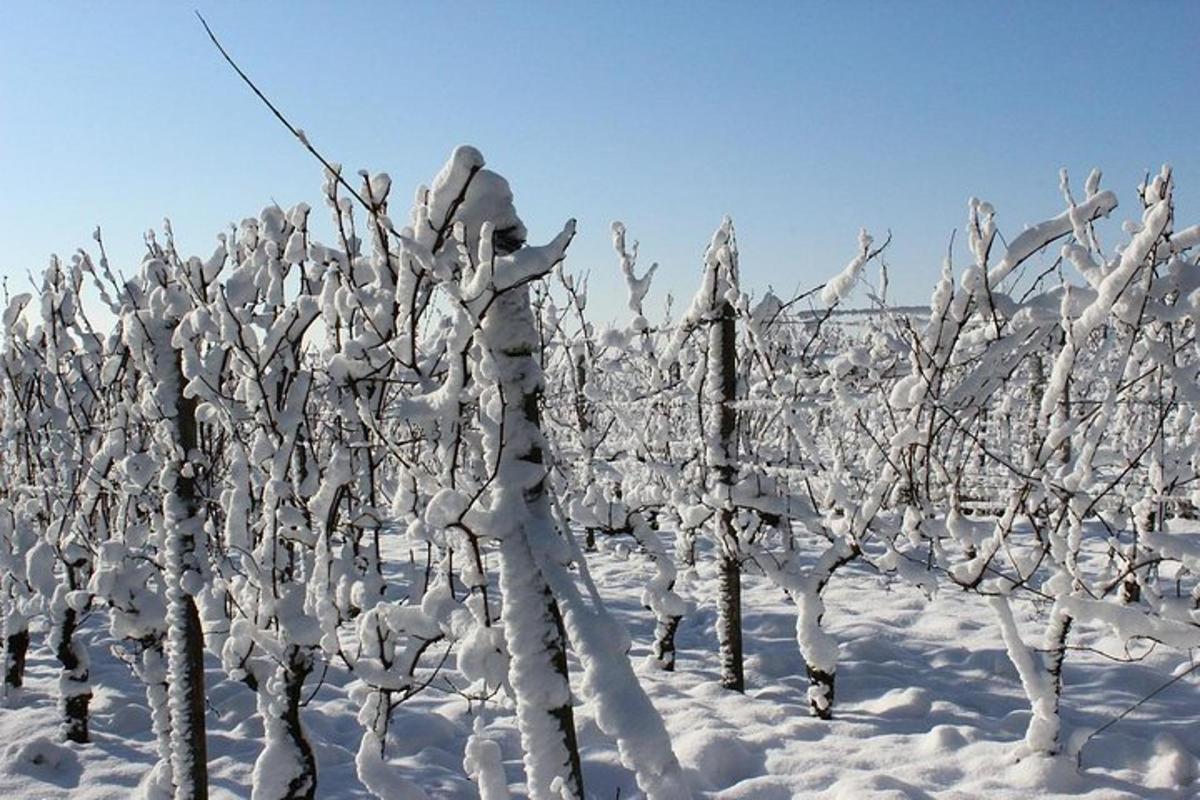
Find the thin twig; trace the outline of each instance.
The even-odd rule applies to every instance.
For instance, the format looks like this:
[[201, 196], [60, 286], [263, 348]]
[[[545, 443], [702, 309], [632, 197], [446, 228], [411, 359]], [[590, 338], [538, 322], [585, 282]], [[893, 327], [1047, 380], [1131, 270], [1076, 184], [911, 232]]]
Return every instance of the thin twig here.
[[[368, 211], [376, 210], [342, 177], [340, 167], [335, 168], [310, 142], [305, 133], [290, 122], [270, 99], [266, 96], [237, 64], [219, 41], [205, 19], [198, 10], [194, 12], [200, 21], [211, 41], [226, 61], [243, 81], [268, 108], [283, 125], [324, 167], [333, 178], [341, 185]], [[399, 235], [388, 222], [389, 232], [395, 235]]]
[[1200, 669], [1200, 660], [1190, 667], [1158, 687], [1118, 715], [1087, 736], [1075, 752], [1077, 767], [1080, 763], [1083, 748], [1094, 738], [1123, 719], [1138, 708], [1183, 678]]

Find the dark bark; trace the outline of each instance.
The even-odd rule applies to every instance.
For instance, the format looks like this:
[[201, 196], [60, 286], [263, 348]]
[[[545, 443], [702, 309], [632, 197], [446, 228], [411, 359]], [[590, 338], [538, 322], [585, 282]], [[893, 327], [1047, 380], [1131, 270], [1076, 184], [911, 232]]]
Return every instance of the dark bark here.
[[[173, 679], [183, 682], [187, 700], [182, 709], [172, 707], [172, 716], [182, 715], [171, 722], [176, 729], [188, 731], [188, 737], [183, 743], [180, 736], [172, 738], [174, 746], [186, 746], [190, 751], [185, 760], [190, 770], [185, 780], [193, 789], [192, 800], [202, 800], [208, 796], [204, 663], [204, 638], [197, 607], [191, 595], [180, 591], [180, 595], [169, 602], [182, 604], [183, 653], [168, 652]], [[198, 515], [200, 502], [195, 471], [182, 470], [177, 475], [174, 490], [182, 508], [184, 525], [178, 531], [180, 563], [174, 566], [180, 573], [171, 577], [180, 584], [188, 571], [198, 571], [194, 527], [190, 524]], [[179, 447], [187, 458], [198, 449], [198, 427], [196, 419], [196, 399], [184, 396], [180, 353], [175, 354], [176, 381], [178, 386], [176, 428]], [[175, 775], [177, 785], [185, 776]]]
[[814, 694], [819, 693], [825, 702], [819, 702], [810, 694], [810, 711], [811, 715], [824, 720], [832, 720], [835, 686], [835, 673], [825, 672], [806, 665], [810, 687], [815, 690]]
[[661, 669], [668, 672], [675, 671], [676, 654], [675, 641], [675, 636], [682, 618], [678, 616], [672, 616], [667, 619], [659, 621], [656, 626], [655, 640], [653, 648], [654, 656]]
[[84, 665], [74, 638], [78, 625], [77, 615], [75, 609], [67, 608], [62, 616], [56, 655], [62, 667], [63, 683], [63, 698], [62, 703], [64, 734], [67, 740], [78, 743], [85, 743], [89, 742], [88, 714], [90, 701], [92, 694], [90, 689], [82, 690], [71, 687], [71, 683], [80, 684], [86, 688], [89, 677], [88, 669]]
[[[733, 523], [733, 509], [727, 505], [718, 512], [718, 535], [721, 546], [717, 627], [720, 655], [722, 687], [743, 693], [745, 688], [741, 611], [740, 562], [737, 555], [737, 535]], [[709, 357], [719, 358], [720, 376], [718, 413], [718, 432], [721, 455], [719, 463], [715, 465], [716, 479], [721, 488], [721, 496], [728, 499], [737, 476], [736, 410], [734, 406], [737, 390], [735, 313], [728, 301], [721, 301]]]
[[[566, 632], [559, 606], [550, 589], [543, 579], [541, 589], [545, 600], [547, 617], [554, 622], [554, 635], [545, 641], [545, 646], [550, 654], [553, 669], [567, 688], [569, 697], [569, 670], [566, 652]], [[567, 787], [578, 797], [584, 797], [581, 761], [570, 699], [565, 703], [549, 711], [550, 716], [556, 720], [560, 728], [564, 746], [568, 753], [570, 777], [573, 785]], [[521, 406], [526, 422], [541, 432], [540, 409], [542, 386], [540, 379], [533, 387], [523, 393]], [[549, 515], [545, 478], [525, 492], [525, 500], [529, 507], [539, 509], [544, 514]], [[526, 453], [517, 458], [538, 465], [544, 464], [544, 455], [541, 444], [534, 442]], [[536, 369], [531, 355], [527, 357], [531, 369]]]
[[[1124, 604], [1131, 604], [1140, 602], [1141, 596], [1140, 584], [1135, 573], [1131, 571], [1122, 582], [1119, 597]], [[1133, 541], [1126, 554], [1126, 558], [1130, 564], [1135, 564], [1138, 556], [1138, 533], [1135, 528], [1132, 535]]]
[[737, 558], [722, 553], [721, 558], [718, 591], [718, 636], [720, 649], [721, 679], [722, 687], [742, 693], [745, 688], [741, 610], [741, 585], [740, 564]]
[[[574, 721], [572, 706], [569, 702], [550, 711], [550, 715], [557, 721], [562, 732], [564, 745], [568, 753], [570, 774], [573, 784], [571, 788], [577, 797], [583, 797], [583, 785], [581, 760]], [[558, 634], [556, 640], [547, 643], [552, 653], [552, 663], [554, 671], [559, 675], [565, 684], [569, 686], [569, 675], [566, 648], [566, 632], [559, 607], [549, 588], [545, 586], [544, 590], [548, 612], [553, 620]]]
[[208, 796], [207, 753], [205, 715], [205, 696], [203, 652], [204, 648], [200, 619], [193, 599], [189, 596], [186, 600], [186, 660], [188, 676], [188, 700], [186, 716], [191, 734], [189, 745], [192, 750], [191, 764], [192, 768], [190, 777], [194, 791], [193, 797], [199, 800]]
[[1048, 654], [1048, 670], [1051, 677], [1053, 688], [1053, 714], [1058, 721], [1055, 741], [1053, 747], [1052, 754], [1056, 754], [1062, 751], [1061, 702], [1063, 683], [1063, 671], [1069, 635], [1073, 624], [1073, 618], [1064, 614], [1053, 637], [1053, 645]]
[[288, 784], [287, 800], [314, 800], [317, 786], [317, 769], [314, 751], [303, 730], [300, 718], [300, 712], [304, 682], [312, 668], [312, 662], [309, 656], [300, 652], [298, 648], [293, 648], [286, 673], [285, 682], [286, 703], [283, 717], [284, 727], [297, 753], [302, 769], [302, 773]]
[[18, 688], [22, 686], [28, 648], [30, 641], [30, 635], [27, 628], [22, 627], [22, 629], [7, 636], [5, 644], [5, 650], [7, 662], [5, 672], [5, 684], [7, 688]]

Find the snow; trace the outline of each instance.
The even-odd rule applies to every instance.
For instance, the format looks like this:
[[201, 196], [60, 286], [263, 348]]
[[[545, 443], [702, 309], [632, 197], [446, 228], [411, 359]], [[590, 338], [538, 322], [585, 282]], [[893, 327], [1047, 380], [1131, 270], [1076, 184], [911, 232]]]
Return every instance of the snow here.
[[1157, 789], [1175, 789], [1191, 785], [1197, 778], [1198, 759], [1196, 755], [1188, 751], [1177, 738], [1166, 732], [1155, 737], [1153, 745], [1154, 751], [1146, 778], [1146, 787]]
[[504, 772], [501, 748], [497, 742], [485, 736], [483, 725], [483, 715], [476, 716], [473, 732], [466, 745], [464, 759], [464, 769], [479, 788], [480, 800], [505, 800], [509, 797], [507, 780]]
[[[644, 671], [638, 677], [665, 720], [695, 798], [858, 798], [869, 796], [976, 798], [1176, 798], [1194, 784], [1200, 735], [1188, 710], [1200, 703], [1200, 678], [1186, 678], [1086, 745], [1078, 774], [1071, 757], [1013, 759], [1029, 715], [1021, 685], [995, 634], [986, 600], [948, 591], [929, 601], [915, 589], [883, 587], [880, 576], [852, 565], [826, 592], [830, 632], [841, 643], [838, 714], [828, 723], [808, 717], [804, 668], [792, 631], [795, 615], [789, 601], [765, 577], [746, 575], [745, 610], [748, 655], [746, 696], [720, 690], [714, 642], [715, 609], [704, 602], [680, 627], [678, 672]], [[0, 740], [9, 742], [0, 771], [0, 794], [54, 800], [115, 800], [130, 797], [148, 778], [157, 756], [145, 698], [137, 682], [105, 646], [110, 634], [95, 618], [81, 634], [94, 655], [94, 745], [68, 745], [28, 734], [54, 728], [55, 661], [42, 645], [31, 649], [28, 686], [0, 713]], [[429, 692], [410, 701], [394, 722], [395, 740], [387, 760], [366, 772], [393, 787], [388, 797], [466, 800], [480, 796], [462, 766], [478, 717], [453, 695]], [[1160, 651], [1139, 664], [1119, 665], [1083, 652], [1067, 664], [1064, 723], [1074, 730], [1093, 730], [1151, 691], [1186, 656]], [[250, 796], [251, 765], [263, 745], [263, 725], [253, 717], [254, 697], [244, 686], [231, 682], [211, 658], [208, 669], [212, 798], [226, 800]], [[333, 670], [305, 713], [319, 761], [320, 797], [370, 798], [355, 770], [360, 741], [349, 684]], [[593, 574], [614, 615], [631, 630], [634, 662], [649, 655], [654, 625], [638, 599], [649, 565], [601, 553], [589, 555]], [[632, 773], [620, 765], [596, 722], [595, 707], [588, 701], [577, 707], [584, 773], [590, 796], [640, 798]], [[488, 708], [483, 745], [472, 750], [476, 765], [499, 754], [509, 796], [525, 796], [518, 733], [511, 715]], [[716, 578], [702, 563], [684, 590], [690, 598], [711, 597]], [[1021, 603], [1014, 619], [1027, 639], [1041, 629], [1037, 607]], [[1080, 643], [1112, 648], [1112, 636], [1097, 626]], [[865, 591], [875, 599], [864, 612], [857, 601]]]
[[643, 314], [643, 303], [649, 291], [654, 274], [658, 267], [658, 263], [653, 263], [639, 279], [635, 272], [639, 246], [636, 240], [630, 248], [626, 246], [626, 228], [621, 222], [613, 222], [611, 228], [614, 248], [620, 258], [620, 266], [627, 290], [627, 307], [640, 319]]
[[821, 301], [826, 305], [833, 305], [845, 299], [857, 283], [864, 267], [869, 259], [873, 239], [864, 228], [859, 235], [859, 252], [840, 273], [827, 281], [821, 295]]

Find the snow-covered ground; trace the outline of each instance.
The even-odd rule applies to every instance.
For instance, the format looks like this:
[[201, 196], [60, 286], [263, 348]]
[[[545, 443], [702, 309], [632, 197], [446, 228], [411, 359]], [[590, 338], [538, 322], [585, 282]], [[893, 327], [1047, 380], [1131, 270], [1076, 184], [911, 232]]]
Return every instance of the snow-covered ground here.
[[[1079, 772], [1071, 758], [1014, 760], [1011, 755], [1029, 719], [1028, 706], [984, 600], [948, 589], [930, 601], [920, 593], [853, 566], [838, 575], [827, 591], [827, 623], [842, 645], [835, 721], [825, 723], [807, 716], [806, 681], [794, 637], [795, 615], [786, 597], [762, 578], [746, 576], [744, 598], [748, 690], [745, 697], [719, 689], [711, 592], [714, 580], [701, 565], [699, 575], [688, 576], [683, 590], [698, 606], [680, 627], [678, 671], [672, 674], [641, 670], [642, 679], [665, 720], [698, 797], [857, 800], [861, 798], [1192, 798], [1200, 743], [1200, 672], [1184, 678], [1091, 741], [1083, 751]], [[139, 685], [110, 651], [103, 616], [92, 615], [84, 635], [92, 653], [94, 690], [91, 745], [58, 745], [54, 692], [58, 666], [40, 636], [30, 655], [27, 687], [0, 712], [0, 798], [129, 799], [154, 764], [150, 715]], [[478, 795], [462, 770], [463, 749], [474, 718], [464, 699], [432, 688], [405, 706], [395, 720], [389, 755], [393, 767], [432, 798], [472, 798]], [[1066, 663], [1064, 713], [1068, 736], [1096, 729], [1190, 664], [1186, 655], [1160, 648], [1139, 663], [1116, 663], [1088, 650], [1073, 651]], [[224, 678], [214, 661], [209, 670], [209, 747], [214, 798], [248, 798], [251, 771], [263, 734], [251, 691]], [[332, 669], [302, 716], [319, 758], [318, 798], [368, 798], [353, 769], [361, 730], [343, 671]], [[654, 623], [637, 601], [649, 567], [639, 557], [601, 551], [592, 557], [592, 571], [610, 607], [630, 627], [638, 663], [647, 655]], [[586, 705], [577, 710], [588, 795], [603, 800], [641, 797]], [[500, 744], [513, 794], [521, 795], [521, 752], [511, 708], [486, 707], [487, 732]], [[1115, 654], [1121, 650], [1101, 633], [1084, 631], [1073, 642]], [[1031, 641], [1039, 629], [1036, 608], [1024, 604], [1022, 618]]]

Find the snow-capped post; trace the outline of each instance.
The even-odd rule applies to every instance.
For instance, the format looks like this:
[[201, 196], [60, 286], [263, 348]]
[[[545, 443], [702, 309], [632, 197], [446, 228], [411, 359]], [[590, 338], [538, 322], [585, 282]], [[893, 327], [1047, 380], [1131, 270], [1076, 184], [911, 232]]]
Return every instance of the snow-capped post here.
[[[397, 486], [396, 506], [409, 514], [416, 499], [411, 490], [429, 491], [427, 506], [409, 522], [410, 534], [436, 543], [444, 555], [419, 607], [400, 610], [395, 603], [379, 602], [358, 621], [363, 650], [355, 669], [366, 685], [359, 717], [366, 728], [357, 759], [359, 775], [375, 794], [385, 796], [397, 782], [384, 761], [388, 718], [396, 703], [421, 688], [412, 681], [417, 659], [426, 647], [451, 632], [446, 619], [455, 605], [450, 544], [466, 536], [476, 557], [459, 560], [462, 582], [473, 588], [469, 602], [476, 620], [472, 660], [494, 661], [492, 637], [479, 635], [490, 625], [484, 577], [478, 543], [498, 542], [503, 637], [506, 644], [508, 679], [514, 693], [530, 797], [539, 800], [584, 796], [567, 661], [564, 619], [547, 574], [565, 573], [567, 531], [559, 531], [550, 506], [546, 444], [541, 428], [542, 375], [536, 355], [539, 339], [528, 288], [560, 263], [575, 232], [572, 220], [548, 246], [525, 247], [526, 230], [515, 210], [507, 181], [484, 167], [483, 156], [472, 147], [459, 147], [428, 189], [419, 191], [411, 226], [393, 235], [400, 253], [380, 252], [380, 260], [403, 264], [388, 295], [403, 299], [405, 328], [431, 304], [427, 301], [435, 285], [448, 294], [454, 311], [442, 339], [430, 339], [428, 352], [418, 352], [415, 333], [408, 332], [401, 368], [418, 372], [424, 356], [447, 367], [441, 379], [421, 374], [423, 393], [397, 399], [390, 412], [410, 422], [435, 426], [447, 440], [437, 442], [435, 457], [445, 461], [415, 488], [406, 477]], [[475, 456], [465, 449], [473, 439], [459, 434], [466, 425], [482, 427], [482, 450]], [[462, 400], [478, 398], [478, 413], [467, 417]], [[376, 243], [386, 248], [390, 223], [378, 216], [383, 231]], [[400, 655], [395, 646], [404, 639], [421, 640]], [[361, 347], [358, 358], [370, 358], [373, 350]]]
[[164, 519], [168, 527], [167, 555], [168, 641], [167, 652], [170, 677], [170, 711], [172, 722], [173, 775], [176, 782], [176, 800], [202, 799], [208, 796], [204, 671], [204, 639], [194, 593], [199, 589], [201, 570], [197, 560], [197, 536], [204, 536], [198, 515], [199, 505], [194, 464], [190, 461], [197, 451], [196, 399], [185, 395], [179, 353], [176, 349], [169, 368], [175, 394], [174, 429], [180, 461], [173, 466], [174, 487], [164, 496]]
[[670, 342], [658, 359], [659, 369], [670, 374], [677, 368], [682, 376], [681, 356], [687, 352], [684, 346], [698, 330], [706, 332], [695, 366], [685, 384], [694, 403], [696, 426], [701, 435], [701, 446], [695, 454], [703, 497], [683, 482], [676, 485], [672, 502], [684, 530], [709, 525], [718, 557], [717, 632], [722, 687], [735, 691], [745, 691], [741, 612], [741, 554], [733, 493], [738, 480], [737, 404], [738, 386], [737, 333], [737, 305], [746, 303], [738, 288], [738, 253], [731, 220], [726, 216], [706, 249], [701, 283], [687, 312], [680, 318]]
[[328, 582], [328, 537], [332, 507], [350, 477], [344, 458], [312, 433], [322, 410], [315, 410], [313, 358], [305, 351], [305, 336], [319, 315], [317, 270], [309, 270], [305, 243], [308, 208], [302, 204], [286, 212], [275, 205], [242, 222], [233, 238], [224, 240], [207, 263], [189, 258], [183, 280], [195, 306], [178, 324], [174, 342], [183, 349], [183, 377], [188, 381], [187, 393], [203, 403], [203, 418], [216, 438], [222, 433], [229, 444], [229, 473], [222, 493], [225, 536], [212, 558], [222, 589], [198, 593], [206, 611], [216, 617], [229, 604], [232, 619], [226, 636], [217, 635], [223, 664], [229, 675], [255, 689], [266, 736], [252, 773], [253, 800], [312, 800], [317, 790], [317, 762], [301, 721], [306, 680], [316, 667], [323, 636], [335, 639], [338, 616]]
[[51, 614], [54, 620], [50, 641], [61, 666], [60, 689], [63, 713], [64, 735], [67, 740], [78, 743], [86, 743], [90, 740], [88, 724], [91, 692], [89, 661], [86, 652], [76, 639], [80, 618], [79, 612], [66, 597], [81, 590], [81, 573], [87, 564], [87, 558], [72, 547], [71, 555], [64, 554], [63, 560], [66, 583], [56, 591], [51, 604]]
[[[461, 493], [450, 485], [438, 491], [438, 501], [426, 511], [424, 524], [453, 525], [499, 543], [501, 618], [508, 654], [509, 681], [515, 696], [529, 795], [536, 800], [584, 796], [566, 653], [567, 642], [562, 613], [545, 572], [562, 569], [564, 540], [557, 528], [549, 497], [547, 451], [541, 428], [542, 373], [535, 354], [540, 339], [529, 297], [529, 285], [559, 265], [574, 234], [574, 220], [546, 247], [526, 247], [526, 228], [517, 215], [507, 181], [484, 167], [483, 156], [472, 147], [459, 147], [428, 190], [423, 190], [414, 217], [416, 231], [400, 240], [409, 257], [430, 264], [441, 258], [456, 279], [445, 284], [459, 305], [454, 327], [468, 341], [475, 335], [480, 347], [471, 358], [479, 362], [455, 376], [449, 385], [469, 378], [483, 387], [484, 451], [480, 464], [488, 473], [477, 496], [486, 490], [491, 499], [486, 509], [470, 510], [471, 502], [463, 502], [455, 514], [443, 508]], [[426, 595], [431, 608], [439, 593]], [[417, 403], [407, 405], [411, 413], [418, 413]], [[360, 749], [360, 775], [365, 762]]]
[[745, 690], [741, 600], [741, 564], [732, 495], [738, 477], [737, 412], [736, 408], [738, 384], [736, 313], [732, 301], [738, 290], [737, 250], [731, 221], [726, 217], [711, 244], [706, 259], [711, 291], [710, 308], [712, 313], [708, 337], [708, 393], [715, 412], [710, 420], [708, 456], [711, 490], [718, 504], [716, 538], [719, 551], [719, 572], [717, 633], [720, 653], [721, 683], [724, 688], [740, 692]]
[[32, 487], [36, 456], [32, 443], [32, 435], [37, 426], [29, 415], [28, 401], [35, 378], [27, 363], [28, 323], [21, 316], [32, 298], [28, 293], [10, 298], [3, 317], [3, 348], [0, 355], [0, 456], [8, 465], [1, 476], [3, 507], [0, 518], [0, 611], [3, 615], [4, 693], [22, 687], [27, 653], [30, 642], [28, 619], [34, 593], [26, 575], [28, 551], [38, 542], [25, 502], [24, 487]]
[[715, 481], [722, 504], [717, 516], [718, 536], [721, 547], [719, 572], [718, 625], [722, 686], [740, 692], [745, 689], [741, 609], [741, 566], [734, 523], [734, 511], [727, 498], [737, 478], [737, 445], [736, 436], [737, 412], [735, 408], [737, 385], [735, 314], [731, 303], [725, 298], [719, 302], [717, 318], [710, 330], [710, 355], [718, 370], [718, 400], [716, 457], [711, 464], [715, 473]]
[[193, 306], [181, 279], [184, 268], [172, 248], [166, 250], [150, 239], [151, 252], [144, 261], [135, 294], [140, 302], [130, 308], [123, 324], [126, 341], [142, 375], [143, 410], [157, 429], [157, 452], [161, 465], [159, 481], [163, 493], [161, 543], [164, 550], [167, 615], [166, 653], [169, 690], [168, 703], [171, 725], [172, 772], [176, 800], [206, 799], [208, 791], [203, 656], [204, 640], [194, 594], [203, 586], [202, 541], [204, 533], [196, 481], [198, 449], [195, 398], [187, 396], [182, 366], [184, 341], [176, 341], [180, 320]]
[[[547, 468], [540, 416], [543, 380], [534, 353], [538, 334], [529, 299], [528, 282], [541, 274], [517, 275], [519, 261], [505, 261], [513, 274], [496, 273], [495, 281], [501, 288], [482, 323], [481, 342], [495, 364], [497, 389], [503, 405], [500, 459], [496, 472], [498, 521], [507, 516], [500, 539], [500, 583], [503, 594], [504, 629], [511, 659], [510, 680], [515, 691], [530, 795], [536, 800], [555, 798], [565, 790], [569, 797], [584, 798], [581, 764], [575, 728], [562, 613], [537, 561], [531, 538], [556, 535], [547, 488]], [[544, 259], [547, 270], [560, 260], [574, 232], [573, 220], [552, 246], [558, 255]], [[494, 246], [497, 257], [520, 251], [523, 241], [509, 243], [497, 236]]]
[[[562, 260], [575, 231], [573, 220], [545, 247], [500, 246], [500, 237], [490, 235], [491, 225], [484, 225], [480, 262], [495, 275], [479, 338], [487, 355], [484, 372], [493, 388], [486, 400], [488, 461], [496, 460], [494, 497], [486, 518], [490, 532], [499, 540], [504, 629], [510, 657], [509, 679], [515, 693], [530, 796], [536, 800], [584, 797], [565, 649], [568, 637], [584, 668], [581, 690], [596, 710], [597, 727], [617, 741], [622, 763], [633, 771], [648, 800], [683, 800], [691, 795], [662, 721], [636, 678], [628, 657], [629, 637], [604, 609], [582, 553], [572, 536], [570, 521], [552, 493], [549, 478], [549, 446], [540, 427], [543, 377], [534, 353], [538, 337], [526, 286]], [[519, 226], [505, 183], [500, 191], [478, 192], [482, 207], [503, 209], [490, 219]], [[586, 586], [591, 608], [576, 583], [575, 572]]]

